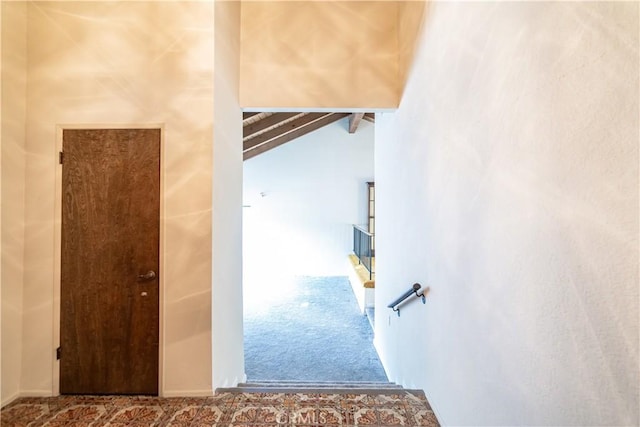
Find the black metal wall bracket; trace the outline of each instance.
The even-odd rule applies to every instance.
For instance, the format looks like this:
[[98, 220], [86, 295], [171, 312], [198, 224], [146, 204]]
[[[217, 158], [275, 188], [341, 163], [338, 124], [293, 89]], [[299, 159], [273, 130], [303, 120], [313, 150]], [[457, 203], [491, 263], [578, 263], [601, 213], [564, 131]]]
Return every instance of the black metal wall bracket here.
[[426, 304], [426, 296], [425, 292], [428, 292], [429, 288], [425, 288], [419, 293], [417, 292], [421, 290], [421, 285], [418, 283], [414, 283], [411, 288], [402, 295], [387, 306], [397, 313], [398, 317], [400, 317], [400, 309], [398, 306], [405, 300], [413, 294], [421, 299], [423, 304]]

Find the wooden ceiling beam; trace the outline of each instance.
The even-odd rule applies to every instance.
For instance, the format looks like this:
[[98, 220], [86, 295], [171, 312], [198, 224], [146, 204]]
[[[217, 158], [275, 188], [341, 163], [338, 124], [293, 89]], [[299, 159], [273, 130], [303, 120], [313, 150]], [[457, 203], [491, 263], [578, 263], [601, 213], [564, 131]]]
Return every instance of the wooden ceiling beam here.
[[373, 123], [374, 121], [375, 123], [375, 113], [365, 113], [364, 117], [362, 118], [365, 120]]
[[343, 118], [348, 116], [348, 113], [312, 113], [303, 117], [314, 116], [314, 120], [310, 120], [304, 125], [299, 125], [296, 129], [269, 140], [260, 145], [254, 145], [249, 148], [245, 148], [243, 155], [243, 160], [247, 160], [265, 152], [288, 142]]
[[265, 118], [249, 124], [243, 127], [243, 139], [269, 128], [293, 117], [301, 113], [275, 113]]
[[354, 133], [355, 133], [364, 115], [364, 113], [352, 113], [349, 118], [349, 133], [353, 134]]
[[258, 114], [262, 114], [258, 112], [243, 112], [243, 120], [247, 119]]
[[319, 119], [328, 113], [309, 113], [275, 128], [271, 129], [252, 138], [243, 140], [243, 151], [247, 150], [264, 143], [283, 134], [291, 131], [297, 128]]

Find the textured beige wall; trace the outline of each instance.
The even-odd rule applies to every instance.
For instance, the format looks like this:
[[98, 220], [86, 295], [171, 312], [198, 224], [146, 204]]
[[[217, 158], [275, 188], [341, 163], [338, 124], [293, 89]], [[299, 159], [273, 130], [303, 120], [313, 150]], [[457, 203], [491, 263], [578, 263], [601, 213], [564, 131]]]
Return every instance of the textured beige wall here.
[[1, 325], [1, 400], [3, 405], [19, 394], [22, 350], [22, 293], [24, 272], [23, 261], [24, 248], [25, 164], [26, 78], [26, 3], [18, 2], [2, 2], [1, 7], [2, 70], [1, 147], [1, 250]]
[[397, 2], [362, 2], [249, 1], [242, 2], [241, 33], [241, 71], [240, 102], [242, 107], [339, 108], [394, 108], [398, 105], [400, 94], [398, 62]]
[[215, 2], [215, 94], [213, 164], [212, 270], [212, 320], [213, 388], [233, 386], [244, 379], [243, 334], [242, 311], [243, 303], [242, 294], [242, 114], [238, 103], [240, 47], [240, 2]]
[[162, 391], [165, 395], [206, 394], [211, 392], [211, 158], [213, 126], [213, 4], [208, 2], [30, 2], [29, 6], [28, 57], [28, 85], [25, 275], [24, 298], [24, 347], [22, 391], [27, 394], [50, 393], [54, 386], [54, 347], [57, 339], [52, 322], [58, 302], [53, 299], [55, 285], [59, 279], [55, 274], [55, 236], [60, 224], [54, 222], [56, 203], [56, 126], [62, 124], [94, 126], [120, 124], [164, 124], [162, 159], [161, 278], [162, 352], [161, 361]]
[[[633, 2], [431, 2], [416, 57], [398, 112], [376, 115], [376, 341], [391, 381], [423, 389], [443, 425], [536, 425], [540, 426], [635, 425], [639, 423], [639, 200], [639, 4]], [[415, 300], [405, 305], [399, 318], [385, 306], [416, 281], [430, 287], [426, 306]]]

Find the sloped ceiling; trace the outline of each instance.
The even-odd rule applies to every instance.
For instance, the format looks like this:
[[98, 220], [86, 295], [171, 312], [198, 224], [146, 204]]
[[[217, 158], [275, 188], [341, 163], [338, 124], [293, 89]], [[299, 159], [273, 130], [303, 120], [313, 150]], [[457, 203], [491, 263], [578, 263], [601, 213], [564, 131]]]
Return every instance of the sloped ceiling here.
[[349, 133], [355, 133], [361, 120], [375, 121], [375, 113], [362, 113], [308, 112], [304, 113], [296, 112], [281, 112], [277, 113], [261, 112], [245, 112], [243, 116], [243, 159], [247, 160], [258, 155], [316, 130], [343, 118], [349, 117]]

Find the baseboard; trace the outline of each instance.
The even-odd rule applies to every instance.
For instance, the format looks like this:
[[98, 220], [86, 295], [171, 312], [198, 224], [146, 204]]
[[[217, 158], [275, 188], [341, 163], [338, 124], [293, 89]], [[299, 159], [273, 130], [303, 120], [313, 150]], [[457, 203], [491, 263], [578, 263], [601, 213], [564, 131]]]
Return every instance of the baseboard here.
[[205, 390], [176, 390], [164, 391], [160, 396], [168, 398], [179, 397], [206, 397], [213, 396], [214, 392], [210, 389]]
[[385, 360], [381, 357], [381, 353], [379, 350], [379, 342], [378, 338], [374, 335], [373, 344], [374, 349], [376, 352], [380, 361], [386, 376], [390, 382], [395, 382], [390, 376], [386, 366]]
[[20, 393], [15, 393], [10, 396], [5, 398], [3, 395], [2, 400], [0, 404], [3, 408], [11, 403], [20, 397]]
[[24, 390], [20, 392], [13, 395], [8, 398], [3, 398], [1, 403], [2, 407], [6, 406], [14, 401], [19, 398], [26, 397], [49, 397], [53, 396], [51, 390]]
[[366, 304], [365, 289], [359, 281], [355, 273], [352, 268], [349, 272], [348, 277], [351, 287], [359, 307], [361, 313], [365, 313]]
[[53, 394], [51, 390], [23, 390], [19, 393], [19, 397], [49, 397], [53, 396]]
[[452, 424], [447, 424], [445, 420], [442, 416], [437, 409], [437, 405], [434, 400], [434, 399], [430, 398], [426, 391], [427, 390], [423, 390], [431, 408], [438, 421], [440, 426], [450, 425]]
[[[441, 426], [448, 425], [440, 415], [432, 401], [427, 394], [425, 389], [418, 389], [425, 394], [430, 406]], [[391, 378], [387, 369], [385, 365], [385, 361], [380, 357], [380, 352], [378, 349], [379, 345], [379, 341], [374, 336], [373, 344], [376, 352], [380, 360], [384, 371], [388, 378], [390, 382], [395, 382], [395, 380]], [[405, 384], [399, 384], [404, 387], [405, 387]]]
[[235, 387], [240, 383], [246, 383], [247, 379], [246, 373], [244, 373], [240, 379], [237, 377], [235, 377], [231, 384], [231, 387]]
[[237, 376], [232, 379], [227, 378], [224, 382], [218, 383], [213, 385], [213, 392], [215, 393], [218, 389], [225, 388], [231, 388], [235, 387], [240, 383], [245, 383], [247, 380], [247, 376], [244, 372], [241, 376]]
[[[173, 390], [165, 391], [160, 395], [163, 397], [203, 397], [212, 396], [214, 392], [210, 389], [206, 389], [204, 390]], [[50, 390], [28, 390], [12, 395], [6, 399], [2, 398], [2, 405], [3, 407], [20, 397], [49, 397], [54, 396]]]
[[443, 417], [441, 415], [436, 408], [428, 398], [427, 396], [427, 399], [431, 408], [431, 409], [434, 413], [435, 416], [438, 421], [439, 425], [442, 426], [450, 425], [452, 424], [447, 424]]

